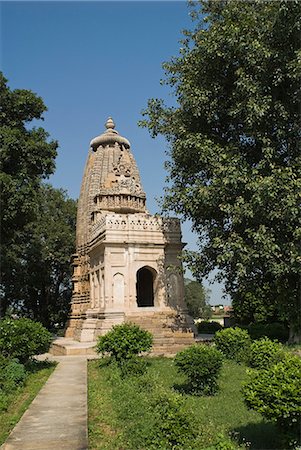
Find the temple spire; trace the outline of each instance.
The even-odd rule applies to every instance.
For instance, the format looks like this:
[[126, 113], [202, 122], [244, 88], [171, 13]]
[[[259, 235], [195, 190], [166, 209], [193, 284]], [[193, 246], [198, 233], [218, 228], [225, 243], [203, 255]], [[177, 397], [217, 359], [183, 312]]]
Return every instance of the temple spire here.
[[105, 127], [109, 130], [109, 129], [113, 129], [115, 128], [115, 124], [112, 118], [113, 117], [109, 117], [107, 120], [106, 125], [105, 123]]

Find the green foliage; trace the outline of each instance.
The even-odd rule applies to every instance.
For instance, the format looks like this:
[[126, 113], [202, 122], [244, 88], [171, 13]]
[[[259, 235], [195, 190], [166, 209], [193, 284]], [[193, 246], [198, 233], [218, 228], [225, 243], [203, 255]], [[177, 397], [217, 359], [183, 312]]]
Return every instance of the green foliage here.
[[213, 445], [203, 450], [234, 450], [243, 449], [247, 448], [243, 445], [239, 445], [237, 442], [233, 442], [230, 438], [225, 436], [222, 434], [218, 434]]
[[211, 317], [212, 313], [211, 307], [208, 303], [209, 295], [209, 291], [205, 289], [203, 285], [199, 282], [194, 280], [184, 279], [184, 285], [185, 301], [188, 308], [189, 315], [194, 318], [201, 318], [208, 319]]
[[120, 325], [116, 325], [105, 335], [99, 337], [97, 345], [97, 352], [103, 354], [101, 355], [109, 354], [111, 358], [115, 361], [123, 371], [124, 375], [128, 372], [140, 372], [143, 368], [143, 362], [140, 363], [136, 357], [140, 353], [149, 351], [151, 348], [153, 339], [151, 333], [140, 328], [139, 326], [132, 323], [125, 323]]
[[48, 332], [41, 324], [25, 318], [19, 319], [4, 319], [0, 321], [0, 351], [3, 356], [10, 358], [16, 358], [25, 363], [31, 356], [44, 353], [48, 351], [52, 338], [51, 333]]
[[16, 360], [7, 360], [7, 362], [5, 365], [1, 364], [0, 371], [0, 389], [2, 392], [9, 393], [15, 389], [23, 384], [26, 378], [26, 373], [25, 366]]
[[112, 390], [112, 403], [117, 414], [117, 418], [123, 426], [126, 443], [125, 448], [132, 449], [145, 448], [155, 450], [180, 449], [184, 448], [188, 450], [194, 447], [194, 441], [197, 436], [198, 432], [194, 416], [191, 411], [187, 406], [183, 397], [175, 392], [163, 386], [161, 381], [156, 374], [147, 372], [140, 377], [128, 377], [124, 379], [118, 369], [113, 365], [109, 365], [110, 373], [108, 378], [110, 386]]
[[248, 379], [243, 386], [243, 393], [245, 401], [248, 407], [260, 412], [267, 420], [275, 421], [279, 429], [286, 432], [286, 443], [294, 447], [300, 443], [301, 405], [301, 361], [299, 357], [287, 355], [284, 359], [276, 364], [271, 366], [265, 370], [250, 370]]
[[26, 225], [35, 219], [38, 191], [42, 179], [48, 177], [54, 170], [54, 161], [57, 145], [55, 141], [48, 142], [49, 136], [43, 128], [26, 128], [33, 119], [41, 119], [46, 109], [41, 98], [27, 90], [10, 90], [2, 73], [0, 73], [0, 100], [1, 104], [0, 121], [0, 133], [1, 163], [0, 172], [1, 194], [1, 225], [2, 287], [3, 295], [2, 308], [4, 312], [9, 303], [9, 294], [13, 284], [12, 276], [17, 261], [21, 252], [20, 247], [24, 242], [20, 236], [23, 232]]
[[24, 365], [19, 363], [18, 360], [13, 360], [6, 358], [1, 354], [0, 357], [0, 412], [7, 410], [8, 406], [10, 402], [10, 396], [18, 387], [23, 385], [26, 378], [26, 373]]
[[234, 360], [238, 362], [247, 361], [249, 356], [250, 347], [251, 341], [250, 337], [247, 331], [237, 327], [235, 328], [228, 328], [217, 332], [214, 339], [217, 349], [221, 351], [225, 357]]
[[[112, 363], [99, 368], [99, 361], [92, 361], [88, 363], [89, 441], [91, 448], [101, 450], [113, 450], [123, 448], [129, 450], [145, 449], [149, 448], [146, 440], [149, 436], [155, 420], [153, 403], [152, 398], [156, 398], [156, 391], [161, 392], [162, 385], [164, 390], [173, 392], [185, 383], [185, 375], [179, 373], [171, 358], [149, 358], [149, 364], [147, 373], [140, 377], [133, 377], [123, 378], [117, 370], [118, 377], [111, 377], [113, 369]], [[219, 391], [217, 396], [200, 396], [181, 394], [184, 402], [182, 412], [188, 417], [197, 436], [189, 441], [193, 450], [206, 449], [225, 442], [227, 435], [234, 443], [231, 448], [241, 448], [236, 442], [238, 436], [240, 444], [251, 442], [251, 447], [246, 445], [246, 448], [279, 450], [282, 448], [287, 450], [287, 446], [282, 447], [280, 443], [281, 434], [273, 423], [264, 421], [261, 415], [245, 406], [240, 386], [247, 376], [245, 366], [225, 359], [219, 379]], [[229, 429], [236, 432], [229, 435]], [[224, 435], [224, 440], [217, 435]], [[183, 450], [189, 448], [183, 445]]]
[[197, 326], [198, 333], [202, 334], [214, 334], [218, 331], [222, 329], [223, 329], [223, 327], [220, 323], [213, 321], [201, 321], [203, 322], [199, 322], [196, 324]]
[[182, 396], [172, 391], [169, 391], [161, 387], [161, 389], [157, 390], [153, 396], [151, 402], [153, 409], [154, 419], [153, 428], [149, 439], [147, 448], [154, 450], [160, 449], [164, 450], [171, 449], [192, 449], [194, 445], [194, 441], [198, 433], [194, 422], [194, 418], [185, 406], [184, 400]]
[[148, 128], [152, 136], [162, 135], [169, 141], [170, 153], [166, 166], [170, 175], [163, 206], [165, 210], [171, 210], [192, 221], [194, 230], [201, 238], [200, 253], [187, 253], [186, 258], [194, 275], [200, 279], [215, 267], [220, 270], [219, 276], [225, 280], [226, 290], [232, 297], [236, 317], [252, 322], [267, 317], [269, 321], [284, 319], [289, 321], [294, 330], [300, 323], [299, 293], [300, 288], [299, 267], [300, 262], [299, 245], [301, 233], [300, 202], [301, 175], [300, 132], [299, 124], [300, 114], [299, 102], [301, 81], [300, 58], [300, 6], [298, 1], [245, 1], [194, 1], [195, 30], [184, 32], [179, 56], [164, 64], [167, 85], [171, 86], [177, 102], [176, 106], [168, 107], [161, 100], [151, 99], [142, 115], [147, 116], [140, 124]]
[[43, 180], [54, 172], [57, 142], [49, 140], [49, 135], [44, 129], [29, 126], [32, 120], [42, 120], [46, 108], [41, 98], [27, 90], [10, 90], [4, 77], [0, 72], [0, 99], [1, 103], [0, 122], [1, 165], [0, 170], [1, 196], [1, 276], [1, 299], [0, 316], [13, 313], [29, 317], [41, 322], [50, 329], [56, 322], [62, 327], [66, 319], [71, 293], [70, 255], [74, 252], [76, 203], [67, 197], [64, 192], [43, 184]]
[[247, 329], [252, 339], [258, 339], [264, 337], [266, 337], [272, 340], [277, 340], [281, 342], [286, 342], [289, 336], [289, 332], [288, 327], [281, 323], [253, 323], [248, 326]]
[[53, 328], [56, 323], [62, 328], [66, 321], [69, 310], [72, 290], [70, 256], [74, 253], [75, 249], [76, 202], [68, 197], [64, 191], [53, 188], [49, 185], [41, 185], [37, 201], [38, 208], [34, 226], [31, 224], [25, 227], [23, 244], [21, 265], [14, 276], [15, 284], [11, 294], [17, 307], [17, 312], [41, 322], [48, 328]]
[[123, 377], [132, 376], [130, 375], [136, 376], [140, 376], [146, 372], [147, 368], [147, 364], [146, 360], [141, 357], [137, 356], [139, 357], [132, 356], [131, 358], [125, 359], [121, 359], [117, 364], [120, 370]]
[[221, 352], [210, 346], [197, 344], [177, 353], [175, 360], [175, 364], [179, 371], [185, 374], [188, 379], [191, 392], [198, 393], [203, 393], [207, 395], [211, 395], [217, 391], [218, 387], [217, 381], [222, 365], [223, 358]]
[[281, 344], [274, 342], [267, 338], [263, 338], [259, 340], [256, 340], [251, 344], [249, 362], [250, 367], [258, 369], [267, 369], [271, 366], [281, 361], [284, 357], [285, 353], [283, 348]]

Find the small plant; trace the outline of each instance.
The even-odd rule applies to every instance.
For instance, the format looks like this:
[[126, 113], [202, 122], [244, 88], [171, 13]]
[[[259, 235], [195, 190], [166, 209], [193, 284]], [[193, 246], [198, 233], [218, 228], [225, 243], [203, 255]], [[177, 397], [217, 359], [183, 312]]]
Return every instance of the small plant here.
[[131, 373], [142, 373], [145, 368], [143, 362], [138, 360], [137, 356], [142, 352], [150, 351], [153, 339], [151, 333], [142, 329], [138, 325], [131, 323], [125, 323], [123, 324], [114, 326], [106, 335], [99, 337], [97, 348], [97, 352], [103, 355], [109, 354], [110, 358], [116, 362], [124, 374], [125, 375]]
[[223, 326], [217, 322], [213, 321], [203, 321], [197, 323], [197, 327], [198, 333], [203, 334], [214, 334], [218, 331], [224, 328], [223, 327]]
[[300, 444], [301, 397], [301, 361], [298, 357], [287, 354], [283, 360], [265, 370], [250, 370], [248, 379], [243, 385], [243, 393], [245, 402], [250, 409], [254, 409], [260, 413], [268, 420], [275, 421], [280, 430], [285, 431], [286, 440], [286, 444], [292, 448]]
[[0, 389], [6, 393], [10, 393], [19, 386], [23, 384], [26, 378], [26, 371], [24, 365], [18, 362], [18, 360], [8, 360], [6, 365], [1, 367], [0, 372]]
[[197, 436], [197, 428], [195, 425], [195, 420], [190, 410], [188, 411], [182, 396], [172, 391], [168, 391], [161, 387], [153, 396], [151, 401], [153, 413], [154, 421], [150, 430], [150, 436], [147, 440], [147, 448], [155, 450], [156, 449], [164, 450], [171, 449], [192, 449], [191, 445]]
[[234, 360], [238, 362], [247, 361], [249, 357], [249, 353], [250, 349], [251, 341], [250, 337], [247, 331], [237, 327], [235, 328], [228, 328], [217, 332], [214, 339], [217, 349], [221, 351], [225, 357]]
[[249, 363], [250, 367], [260, 369], [266, 369], [270, 367], [270, 366], [279, 362], [284, 358], [285, 353], [282, 345], [267, 338], [263, 338], [259, 340], [255, 340], [251, 345], [250, 350], [250, 356]]
[[147, 368], [147, 362], [145, 359], [135, 356], [137, 357], [132, 357], [129, 359], [121, 360], [118, 365], [122, 376], [128, 376], [133, 375], [138, 376], [142, 375], [146, 372]]
[[237, 439], [231, 439], [229, 435], [229, 437], [223, 435], [223, 434], [219, 433], [216, 437], [214, 444], [213, 444], [205, 449], [203, 450], [239, 450], [239, 449], [243, 450], [247, 449], [245, 445], [240, 445], [237, 441]]
[[217, 380], [222, 364], [223, 358], [221, 353], [216, 348], [205, 345], [194, 345], [176, 354], [175, 364], [179, 371], [183, 373], [187, 376], [191, 390], [192, 391], [198, 393], [203, 393], [209, 395], [215, 393], [218, 387]]
[[26, 362], [31, 356], [44, 353], [48, 351], [52, 338], [51, 333], [39, 323], [26, 318], [19, 319], [4, 319], [0, 321], [0, 351], [3, 356], [10, 358], [16, 358], [21, 362]]

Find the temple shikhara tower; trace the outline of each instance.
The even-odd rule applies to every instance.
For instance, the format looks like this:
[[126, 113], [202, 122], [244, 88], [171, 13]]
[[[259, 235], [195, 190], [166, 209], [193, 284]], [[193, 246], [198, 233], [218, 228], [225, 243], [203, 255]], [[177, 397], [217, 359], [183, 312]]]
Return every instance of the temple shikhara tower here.
[[141, 183], [139, 172], [128, 141], [117, 132], [113, 121], [110, 117], [106, 124], [106, 131], [92, 140], [84, 173], [78, 206], [76, 242], [76, 254], [71, 258], [74, 270], [71, 311], [65, 336], [81, 342], [92, 342], [105, 333], [115, 324], [131, 321], [154, 333], [154, 350], [163, 353], [174, 352], [194, 342], [193, 333], [193, 320], [188, 316], [184, 298], [184, 289], [181, 263], [178, 257], [183, 247], [179, 220], [150, 215], [146, 209], [146, 196]]

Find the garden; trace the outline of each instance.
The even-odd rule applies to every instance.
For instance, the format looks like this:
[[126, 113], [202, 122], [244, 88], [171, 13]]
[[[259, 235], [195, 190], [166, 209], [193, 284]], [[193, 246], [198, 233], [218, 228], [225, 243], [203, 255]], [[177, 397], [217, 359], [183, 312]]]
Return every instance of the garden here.
[[154, 358], [138, 355], [151, 347], [151, 336], [134, 325], [127, 324], [117, 327], [105, 336], [99, 339], [98, 350], [104, 357], [99, 361], [90, 361], [88, 368], [89, 440], [91, 449], [195, 449], [217, 450], [252, 449], [279, 449], [298, 448], [301, 410], [301, 360], [280, 343], [266, 338], [252, 340], [246, 330], [234, 328], [217, 331], [214, 345], [197, 344], [177, 354], [175, 358]]

